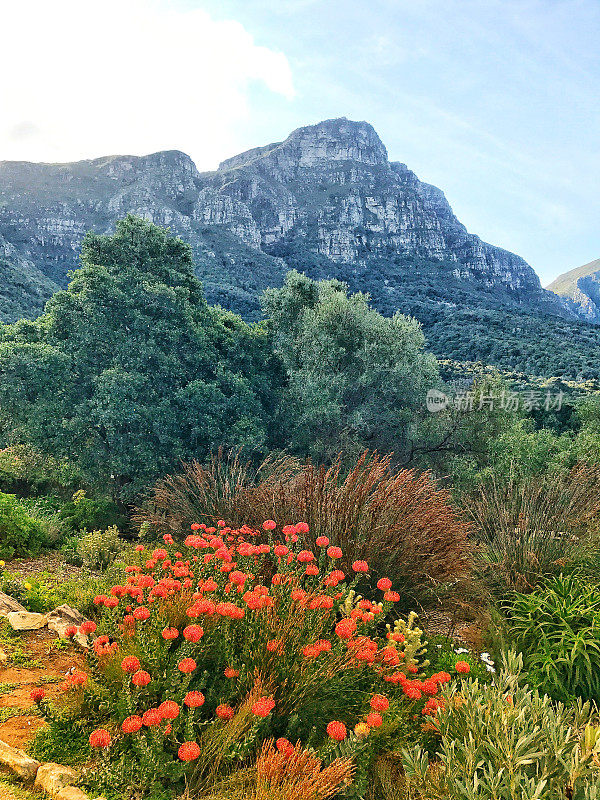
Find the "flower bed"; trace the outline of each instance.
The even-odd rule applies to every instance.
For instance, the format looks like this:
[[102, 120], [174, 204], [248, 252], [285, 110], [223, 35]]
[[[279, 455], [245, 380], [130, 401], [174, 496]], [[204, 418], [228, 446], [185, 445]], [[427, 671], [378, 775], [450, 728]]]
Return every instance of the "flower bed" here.
[[[161, 786], [185, 784], [200, 795], [227, 781], [246, 781], [243, 796], [260, 797], [259, 788], [266, 772], [292, 792], [291, 776], [305, 780], [293, 765], [311, 759], [312, 795], [307, 787], [304, 797], [349, 796], [367, 781], [369, 767], [376, 755], [419, 734], [425, 717], [436, 714], [440, 686], [452, 679], [448, 672], [427, 674], [427, 661], [419, 663], [424, 649], [414, 616], [397, 620], [393, 609], [398, 597], [387, 577], [377, 580], [374, 599], [360, 598], [355, 588], [370, 572], [366, 561], [354, 561], [350, 576], [337, 568], [343, 553], [325, 537], [316, 539], [316, 552], [301, 549], [300, 539], [309, 531], [304, 523], [279, 528], [269, 519], [258, 532], [247, 527], [232, 531], [222, 520], [216, 528], [195, 524], [179, 550], [170, 534], [164, 537], [164, 545], [151, 551], [139, 544], [136, 562], [127, 567], [127, 581], [94, 600], [102, 612], [99, 624], [87, 621], [80, 632], [97, 636], [88, 656], [89, 670], [72, 673], [65, 683], [63, 701], [51, 704], [38, 692], [35, 698], [50, 720], [89, 719], [94, 727], [88, 742], [100, 752], [101, 767], [90, 780], [112, 791], [129, 787], [158, 798]], [[456, 663], [457, 672], [468, 671], [468, 664]], [[236, 797], [230, 783], [227, 796]]]

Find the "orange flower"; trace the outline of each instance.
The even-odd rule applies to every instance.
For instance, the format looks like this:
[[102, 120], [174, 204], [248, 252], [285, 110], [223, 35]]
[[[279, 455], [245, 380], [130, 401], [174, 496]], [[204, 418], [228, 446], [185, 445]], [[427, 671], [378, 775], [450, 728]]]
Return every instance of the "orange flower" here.
[[121, 665], [122, 670], [126, 673], [134, 673], [139, 670], [141, 666], [140, 662], [138, 658], [133, 656], [127, 656], [122, 660]]
[[181, 672], [185, 674], [189, 674], [193, 672], [197, 668], [197, 664], [193, 659], [188, 657], [179, 662], [178, 667]]
[[455, 666], [456, 671], [463, 674], [466, 674], [470, 672], [470, 666], [467, 662], [463, 661], [458, 661]]
[[342, 639], [349, 639], [353, 636], [357, 629], [357, 626], [354, 620], [348, 619], [344, 619], [336, 624], [335, 630], [336, 634]]
[[42, 701], [46, 695], [44, 688], [34, 688], [31, 693], [30, 696], [33, 702], [38, 703]]
[[95, 632], [97, 628], [96, 624], [92, 621], [87, 620], [81, 625], [80, 630], [83, 634], [87, 635]]
[[198, 758], [200, 754], [200, 748], [196, 742], [184, 742], [180, 747], [178, 751], [178, 755], [181, 760], [187, 762], [192, 761]]
[[151, 681], [151, 677], [149, 673], [142, 670], [140, 670], [133, 674], [132, 683], [137, 687], [143, 687], [148, 685]]
[[275, 706], [275, 702], [272, 698], [264, 697], [254, 703], [251, 708], [251, 712], [255, 715], [263, 718], [268, 716]]
[[379, 694], [374, 694], [370, 701], [370, 706], [374, 711], [383, 712], [387, 711], [389, 708], [389, 702], [388, 698], [383, 695]]
[[173, 720], [176, 719], [179, 714], [180, 710], [178, 705], [175, 701], [167, 700], [162, 703], [158, 708], [158, 711], [161, 715], [163, 719]]
[[219, 704], [216, 709], [216, 713], [217, 717], [223, 720], [228, 720], [232, 719], [235, 713], [234, 709], [230, 706], [226, 704]]
[[131, 734], [136, 732], [140, 730], [142, 726], [143, 722], [141, 717], [137, 716], [130, 716], [124, 720], [121, 726], [122, 731], [127, 734]]
[[329, 737], [335, 741], [341, 742], [346, 738], [347, 732], [346, 726], [342, 722], [336, 721], [330, 721], [327, 726], [327, 733]]
[[187, 693], [184, 699], [184, 704], [190, 708], [195, 708], [199, 707], [203, 705], [205, 701], [205, 696], [201, 692], [197, 691], [194, 691]]
[[143, 725], [147, 727], [153, 727], [159, 725], [162, 721], [162, 715], [158, 708], [151, 708], [144, 712], [142, 716]]
[[294, 752], [294, 748], [292, 744], [286, 738], [282, 737], [277, 739], [275, 743], [277, 750], [285, 756], [289, 758]]
[[186, 640], [196, 644], [201, 639], [204, 634], [204, 629], [197, 625], [191, 625], [186, 627], [183, 631], [183, 635]]
[[110, 746], [112, 740], [110, 735], [108, 731], [104, 729], [97, 729], [91, 733], [89, 739], [89, 743], [91, 747], [96, 748], [106, 748]]

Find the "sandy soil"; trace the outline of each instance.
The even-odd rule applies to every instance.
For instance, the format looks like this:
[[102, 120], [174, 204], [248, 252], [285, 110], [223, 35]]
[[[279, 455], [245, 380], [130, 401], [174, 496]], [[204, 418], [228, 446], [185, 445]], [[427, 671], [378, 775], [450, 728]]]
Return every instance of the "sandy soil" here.
[[[8, 650], [9, 661], [0, 670], [0, 683], [13, 685], [7, 690], [0, 686], [0, 709], [12, 708], [23, 710], [31, 708], [32, 714], [14, 716], [0, 723], [0, 739], [12, 746], [27, 750], [27, 743], [43, 724], [43, 720], [36, 714], [37, 708], [29, 696], [35, 686], [44, 686], [48, 696], [52, 698], [60, 694], [59, 684], [72, 667], [83, 668], [83, 655], [74, 647], [58, 650], [52, 644], [58, 637], [46, 629], [21, 634], [21, 645], [27, 657], [40, 663], [40, 667], [24, 668], [11, 664]], [[0, 800], [4, 800], [4, 796], [0, 792]]]

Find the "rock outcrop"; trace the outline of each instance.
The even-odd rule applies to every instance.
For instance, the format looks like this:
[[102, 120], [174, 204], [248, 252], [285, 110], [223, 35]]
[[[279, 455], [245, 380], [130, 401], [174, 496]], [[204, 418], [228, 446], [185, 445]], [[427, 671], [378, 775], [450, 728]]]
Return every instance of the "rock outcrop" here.
[[[66, 286], [68, 271], [77, 267], [81, 240], [86, 231], [109, 232], [117, 219], [130, 211], [170, 228], [192, 244], [199, 276], [203, 279], [208, 298], [253, 319], [259, 315], [257, 296], [268, 286], [280, 284], [289, 267], [299, 267], [314, 277], [338, 277], [372, 293], [374, 302], [387, 312], [399, 307], [399, 297], [421, 278], [425, 262], [444, 303], [456, 302], [452, 287], [486, 292], [501, 300], [563, 316], [574, 316], [574, 312], [542, 287], [533, 269], [521, 257], [480, 241], [457, 220], [441, 190], [420, 181], [406, 165], [389, 161], [385, 147], [370, 124], [341, 118], [297, 129], [285, 141], [247, 151], [223, 162], [215, 172], [199, 173], [188, 155], [174, 150], [141, 157], [115, 156], [68, 164], [39, 164], [0, 161], [0, 262], [5, 292], [0, 294], [0, 311], [5, 319], [21, 317], [28, 302], [31, 317], [57, 286]], [[28, 276], [24, 286], [14, 287], [15, 275]]]
[[563, 274], [556, 279], [548, 288], [559, 296], [565, 307], [582, 319], [593, 324], [600, 324], [600, 258], [580, 267]]

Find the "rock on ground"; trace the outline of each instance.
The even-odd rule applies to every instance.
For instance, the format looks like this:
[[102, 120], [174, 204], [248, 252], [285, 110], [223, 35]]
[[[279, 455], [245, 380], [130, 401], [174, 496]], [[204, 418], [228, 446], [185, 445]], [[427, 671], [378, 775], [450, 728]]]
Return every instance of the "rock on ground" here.
[[39, 767], [35, 780], [35, 787], [44, 790], [53, 797], [66, 787], [70, 787], [78, 781], [78, 774], [72, 769], [62, 765], [50, 762]]
[[18, 777], [25, 782], [30, 782], [35, 779], [40, 763], [31, 758], [23, 751], [12, 747], [0, 740], [0, 763], [6, 767]]

